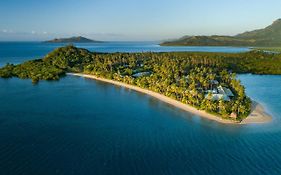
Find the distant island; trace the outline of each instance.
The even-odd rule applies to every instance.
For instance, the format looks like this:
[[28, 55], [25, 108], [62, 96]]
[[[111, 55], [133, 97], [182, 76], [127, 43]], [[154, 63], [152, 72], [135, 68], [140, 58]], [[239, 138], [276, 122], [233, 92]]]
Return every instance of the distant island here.
[[256, 30], [247, 32], [233, 36], [221, 36], [217, 35], [209, 36], [185, 36], [181, 38], [171, 41], [164, 42], [159, 45], [166, 46], [233, 46], [266, 47], [281, 47], [281, 19], [279, 19], [275, 21], [271, 25], [263, 29]]
[[[68, 73], [77, 73], [72, 75], [88, 77], [133, 89], [150, 95], [177, 107], [204, 117], [225, 123], [242, 123], [244, 119], [249, 117], [253, 109], [253, 103], [250, 98], [246, 95], [244, 87], [236, 77], [236, 73], [277, 74], [281, 74], [281, 54], [269, 53], [258, 51], [254, 51], [243, 53], [197, 53], [181, 52], [159, 53], [97, 53], [91, 52], [85, 49], [69, 46], [58, 48], [41, 59], [29, 61], [17, 65], [9, 64], [0, 69], [0, 77], [6, 78], [15, 77], [32, 79], [32, 83], [36, 83], [40, 80], [56, 80]], [[249, 121], [256, 122], [259, 116], [263, 122], [269, 118], [261, 109], [260, 111]]]
[[102, 41], [98, 41], [89, 39], [81, 36], [77, 36], [79, 37], [62, 38], [56, 39], [58, 38], [52, 39], [54, 40], [45, 41], [43, 42], [48, 43], [102, 43]]

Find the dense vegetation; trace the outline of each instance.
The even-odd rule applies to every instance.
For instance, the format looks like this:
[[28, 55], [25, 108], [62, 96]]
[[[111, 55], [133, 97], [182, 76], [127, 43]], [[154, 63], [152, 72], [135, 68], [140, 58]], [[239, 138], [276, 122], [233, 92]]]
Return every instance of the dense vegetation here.
[[270, 52], [274, 52], [278, 53], [279, 52], [280, 54], [281, 50], [281, 47], [257, 47], [259, 48], [254, 48], [255, 50], [266, 51]]
[[[191, 53], [185, 52], [179, 53], [175, 52], [165, 53], [94, 53], [71, 46], [56, 49], [44, 58], [39, 60], [29, 61], [19, 65], [14, 65], [8, 64], [4, 67], [0, 69], [0, 76], [8, 78], [14, 76], [21, 78], [31, 78], [35, 83], [39, 80], [56, 80], [67, 72], [82, 72], [135, 85], [144, 88], [160, 93], [200, 109], [228, 118], [231, 114], [235, 114], [236, 119], [240, 121], [250, 113], [251, 100], [246, 96], [244, 88], [235, 77], [235, 73], [277, 74], [281, 74], [281, 55], [277, 54], [255, 51], [244, 53], [229, 54], [225, 53]], [[217, 80], [221, 86], [228, 88], [233, 92], [234, 96], [230, 101], [218, 100], [211, 100], [205, 97], [212, 94], [206, 92], [213, 89], [212, 81]], [[148, 75], [136, 77], [135, 74], [142, 72], [148, 72]]]
[[62, 38], [56, 38], [52, 40], [46, 41], [44, 42], [49, 43], [100, 43], [101, 41], [92, 40], [81, 36], [77, 36], [79, 37]]
[[161, 45], [172, 46], [176, 45], [195, 46], [252, 46], [273, 47], [280, 47], [281, 45], [281, 19], [279, 19], [275, 21], [274, 20], [273, 24], [263, 29], [256, 30], [239, 34], [235, 36], [219, 36], [215, 35], [211, 36], [186, 36], [176, 40], [172, 41], [168, 41], [161, 44]]
[[58, 80], [60, 76], [64, 75], [65, 71], [55, 66], [50, 64], [46, 64], [44, 61], [40, 60], [35, 60], [33, 61], [29, 61], [19, 65], [8, 64], [4, 67], [0, 69], [0, 77], [7, 78], [9, 78], [15, 76], [21, 78], [31, 78], [33, 83], [37, 83], [40, 80]]

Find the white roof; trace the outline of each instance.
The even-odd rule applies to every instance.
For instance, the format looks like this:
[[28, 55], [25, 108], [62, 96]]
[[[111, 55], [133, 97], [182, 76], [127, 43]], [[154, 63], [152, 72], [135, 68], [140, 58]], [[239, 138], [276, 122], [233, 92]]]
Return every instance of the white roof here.
[[234, 96], [231, 90], [227, 88], [220, 86], [218, 88], [219, 94], [224, 94], [228, 96], [229, 97], [233, 97]]
[[216, 80], [210, 80], [210, 83], [214, 84], [218, 84], [220, 83]]
[[205, 99], [206, 98], [210, 100], [217, 101], [222, 100], [226, 101], [230, 101], [230, 99], [227, 95], [223, 94], [211, 94], [211, 97], [210, 97], [207, 95], [209, 94], [205, 95]]
[[146, 76], [152, 74], [149, 72], [140, 72], [132, 75], [133, 77], [137, 77]]

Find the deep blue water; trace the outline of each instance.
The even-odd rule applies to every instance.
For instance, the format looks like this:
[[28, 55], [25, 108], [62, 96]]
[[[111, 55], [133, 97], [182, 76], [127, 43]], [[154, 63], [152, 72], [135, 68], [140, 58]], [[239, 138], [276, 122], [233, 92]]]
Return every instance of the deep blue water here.
[[250, 97], [264, 105], [273, 117], [273, 122], [265, 124], [237, 125], [225, 125], [196, 116], [180, 110], [146, 95], [113, 85], [79, 77], [67, 76], [58, 81], [43, 81], [33, 86], [30, 80], [21, 80], [16, 78], [0, 80], [0, 174], [6, 175], [59, 174], [67, 175], [71, 174], [80, 175], [92, 174], [99, 175], [108, 174], [112, 175], [125, 174], [131, 175], [136, 174], [171, 174], [175, 175], [190, 174], [232, 174], [259, 175], [268, 174], [273, 175], [281, 174], [281, 109], [280, 98], [281, 76], [239, 75]]

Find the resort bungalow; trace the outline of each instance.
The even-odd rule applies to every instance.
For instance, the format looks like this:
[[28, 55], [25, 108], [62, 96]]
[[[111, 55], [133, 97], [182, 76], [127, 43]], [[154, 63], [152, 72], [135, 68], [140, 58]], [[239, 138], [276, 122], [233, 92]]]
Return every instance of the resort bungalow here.
[[231, 98], [232, 97], [234, 97], [234, 95], [230, 89], [220, 86], [218, 86], [218, 91], [220, 94], [224, 94]]
[[218, 85], [220, 83], [216, 80], [210, 80], [210, 84], [213, 85]]
[[210, 85], [211, 90], [212, 89], [217, 88], [217, 87], [219, 83], [217, 80], [211, 80], [209, 81]]
[[233, 96], [234, 98], [234, 95], [230, 89], [220, 86], [219, 85], [217, 89], [216, 89], [205, 91], [208, 93], [205, 96], [205, 98], [215, 101], [221, 100], [226, 101], [230, 101]]
[[137, 61], [136, 66], [139, 67], [143, 67], [144, 66], [143, 62], [139, 61]]
[[131, 75], [135, 78], [137, 78], [143, 76], [147, 76], [151, 75], [151, 72], [141, 72]]

